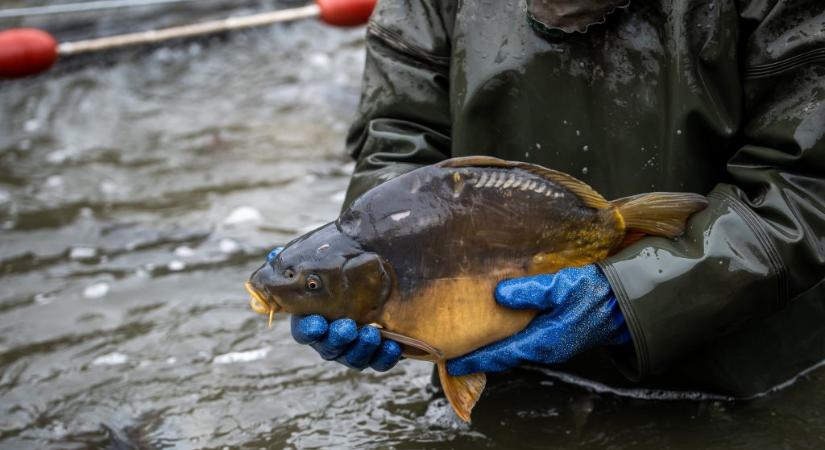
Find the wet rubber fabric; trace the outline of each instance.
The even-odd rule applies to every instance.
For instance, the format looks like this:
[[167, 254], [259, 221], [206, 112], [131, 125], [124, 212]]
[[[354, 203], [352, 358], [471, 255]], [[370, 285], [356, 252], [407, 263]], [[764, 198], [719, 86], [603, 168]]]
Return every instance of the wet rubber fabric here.
[[786, 380], [825, 357], [825, 186], [825, 39], [821, 19], [825, 6], [819, 1], [636, 1], [606, 13], [603, 22], [589, 25], [585, 32], [544, 31], [530, 20], [520, 0], [461, 2], [426, 0], [380, 1], [367, 30], [367, 58], [361, 107], [348, 139], [348, 151], [358, 160], [346, 201], [375, 185], [407, 171], [451, 157], [481, 154], [536, 163], [577, 176], [611, 199], [649, 191], [689, 191], [709, 195], [711, 206], [694, 217], [685, 236], [677, 240], [646, 238], [599, 264], [613, 287], [633, 338], [633, 351], [618, 357], [618, 365], [631, 379], [742, 396], [753, 395]]

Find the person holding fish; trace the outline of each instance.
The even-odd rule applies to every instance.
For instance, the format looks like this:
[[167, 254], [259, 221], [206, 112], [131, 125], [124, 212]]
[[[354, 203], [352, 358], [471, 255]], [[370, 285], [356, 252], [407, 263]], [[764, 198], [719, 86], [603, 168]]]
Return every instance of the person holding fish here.
[[607, 377], [605, 359], [631, 383], [747, 398], [763, 393], [825, 359], [825, 98], [825, 7], [818, 0], [633, 2], [629, 0], [572, 0], [471, 2], [401, 0], [379, 2], [367, 29], [367, 56], [361, 105], [346, 142], [357, 163], [340, 219], [274, 252], [249, 281], [255, 310], [264, 313], [291, 312], [294, 339], [315, 348], [322, 357], [358, 369], [389, 370], [404, 356], [436, 362], [444, 389], [458, 415], [466, 420], [484, 385], [483, 374], [511, 370], [523, 365], [574, 367], [585, 376]]

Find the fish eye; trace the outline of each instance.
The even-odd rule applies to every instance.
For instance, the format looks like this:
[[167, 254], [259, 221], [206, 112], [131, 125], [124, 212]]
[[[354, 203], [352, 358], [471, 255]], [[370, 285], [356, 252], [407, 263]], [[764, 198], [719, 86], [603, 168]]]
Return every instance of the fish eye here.
[[284, 276], [289, 279], [293, 279], [295, 277], [295, 273], [293, 269], [286, 269], [283, 273]]
[[313, 291], [321, 289], [321, 280], [319, 276], [314, 274], [310, 274], [306, 279], [306, 289]]

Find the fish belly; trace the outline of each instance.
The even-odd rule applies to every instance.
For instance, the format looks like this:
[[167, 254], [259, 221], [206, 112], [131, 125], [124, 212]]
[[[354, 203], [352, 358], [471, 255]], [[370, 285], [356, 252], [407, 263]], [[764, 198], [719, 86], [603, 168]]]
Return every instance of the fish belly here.
[[389, 330], [424, 341], [442, 351], [447, 359], [463, 355], [481, 347], [508, 337], [523, 329], [538, 313], [534, 310], [514, 310], [503, 307], [496, 303], [493, 292], [497, 283], [500, 278], [474, 277], [467, 276], [429, 280], [421, 291], [411, 298], [401, 299], [394, 295], [384, 307], [379, 324]]

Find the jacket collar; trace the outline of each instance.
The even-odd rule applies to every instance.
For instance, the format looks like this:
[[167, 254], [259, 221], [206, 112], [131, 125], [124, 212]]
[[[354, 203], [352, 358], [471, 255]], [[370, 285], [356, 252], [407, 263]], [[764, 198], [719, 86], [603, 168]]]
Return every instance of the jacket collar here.
[[558, 30], [568, 33], [585, 33], [590, 25], [605, 23], [607, 15], [618, 9], [629, 7], [630, 0], [527, 0], [528, 17], [532, 24], [541, 31]]

